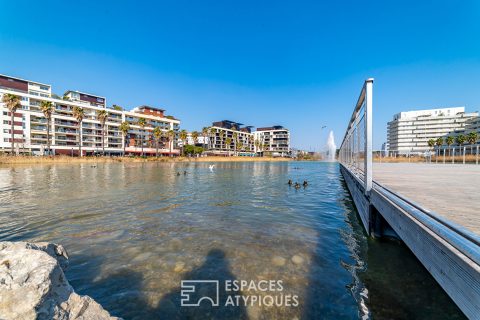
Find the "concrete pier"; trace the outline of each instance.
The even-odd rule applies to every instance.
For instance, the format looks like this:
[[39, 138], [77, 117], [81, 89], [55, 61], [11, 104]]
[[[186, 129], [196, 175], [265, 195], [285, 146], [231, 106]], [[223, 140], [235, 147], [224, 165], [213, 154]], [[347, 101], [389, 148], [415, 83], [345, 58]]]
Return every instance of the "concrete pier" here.
[[388, 164], [374, 163], [373, 168], [373, 185], [371, 190], [366, 192], [363, 173], [341, 164], [340, 168], [367, 233], [373, 236], [395, 235], [403, 241], [469, 319], [480, 319], [480, 251], [479, 220], [480, 210], [478, 188], [480, 184], [480, 168], [473, 166], [454, 166], [426, 164]]

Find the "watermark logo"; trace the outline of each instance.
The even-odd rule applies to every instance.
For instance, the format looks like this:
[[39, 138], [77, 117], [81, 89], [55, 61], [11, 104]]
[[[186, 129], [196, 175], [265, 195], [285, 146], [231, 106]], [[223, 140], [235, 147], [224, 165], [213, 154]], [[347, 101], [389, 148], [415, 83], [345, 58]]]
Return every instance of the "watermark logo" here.
[[181, 280], [181, 306], [185, 306], [189, 307], [200, 306], [202, 301], [210, 301], [211, 305], [215, 307], [219, 306], [219, 280]]
[[299, 304], [299, 299], [297, 295], [288, 294], [284, 293], [283, 280], [261, 280], [257, 281], [251, 280], [226, 280], [221, 282], [218, 280], [181, 280], [181, 307], [199, 307], [202, 302], [209, 303], [213, 307], [225, 306], [226, 307], [244, 306], [287, 307], [297, 307]]

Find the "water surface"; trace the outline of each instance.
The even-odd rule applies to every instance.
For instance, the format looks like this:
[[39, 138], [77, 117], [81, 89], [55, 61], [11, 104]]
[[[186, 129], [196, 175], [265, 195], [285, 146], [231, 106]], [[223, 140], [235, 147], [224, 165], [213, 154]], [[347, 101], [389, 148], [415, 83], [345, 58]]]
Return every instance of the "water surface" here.
[[[126, 163], [98, 164], [95, 168], [89, 164], [0, 167], [0, 240], [57, 242], [65, 246], [71, 256], [67, 277], [78, 293], [90, 295], [114, 315], [127, 319], [176, 318], [255, 319], [350, 319], [359, 318], [392, 319], [462, 319], [462, 314], [405, 246], [398, 242], [366, 239], [336, 163], [306, 162], [247, 162], [243, 163], [217, 163], [213, 172], [208, 169], [209, 163]], [[184, 279], [249, 280], [283, 280], [283, 294], [298, 295], [299, 307], [269, 307], [261, 306], [180, 308], [180, 281]], [[297, 189], [287, 186], [288, 179], [301, 182], [308, 179], [309, 187]], [[219, 292], [224, 299], [226, 292]]]

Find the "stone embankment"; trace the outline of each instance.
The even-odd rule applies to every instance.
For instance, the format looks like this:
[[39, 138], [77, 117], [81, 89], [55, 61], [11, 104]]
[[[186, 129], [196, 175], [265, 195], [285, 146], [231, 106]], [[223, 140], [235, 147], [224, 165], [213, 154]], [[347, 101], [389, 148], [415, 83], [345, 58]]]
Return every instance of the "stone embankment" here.
[[15, 319], [96, 319], [100, 320], [107, 319], [120, 319], [112, 316], [89, 296], [81, 296], [76, 293], [66, 278], [64, 272], [68, 265], [68, 256], [66, 250], [60, 245], [49, 243], [0, 242], [0, 319], [4, 320]]

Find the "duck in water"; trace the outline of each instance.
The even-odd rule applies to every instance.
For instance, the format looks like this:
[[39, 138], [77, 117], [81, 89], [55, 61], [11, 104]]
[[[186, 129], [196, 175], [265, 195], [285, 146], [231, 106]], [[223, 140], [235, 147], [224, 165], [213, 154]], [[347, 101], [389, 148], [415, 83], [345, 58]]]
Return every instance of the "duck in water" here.
[[293, 183], [291, 179], [288, 180], [288, 184], [290, 187]]
[[301, 187], [299, 183], [297, 182], [296, 182], [294, 187], [296, 188], [294, 189], [299, 189]]
[[187, 173], [187, 171], [184, 171], [183, 174], [186, 175]]
[[307, 187], [308, 186], [308, 182], [305, 180], [304, 179], [303, 186], [303, 187]]
[[175, 175], [180, 176], [180, 172], [176, 172], [178, 173]]

